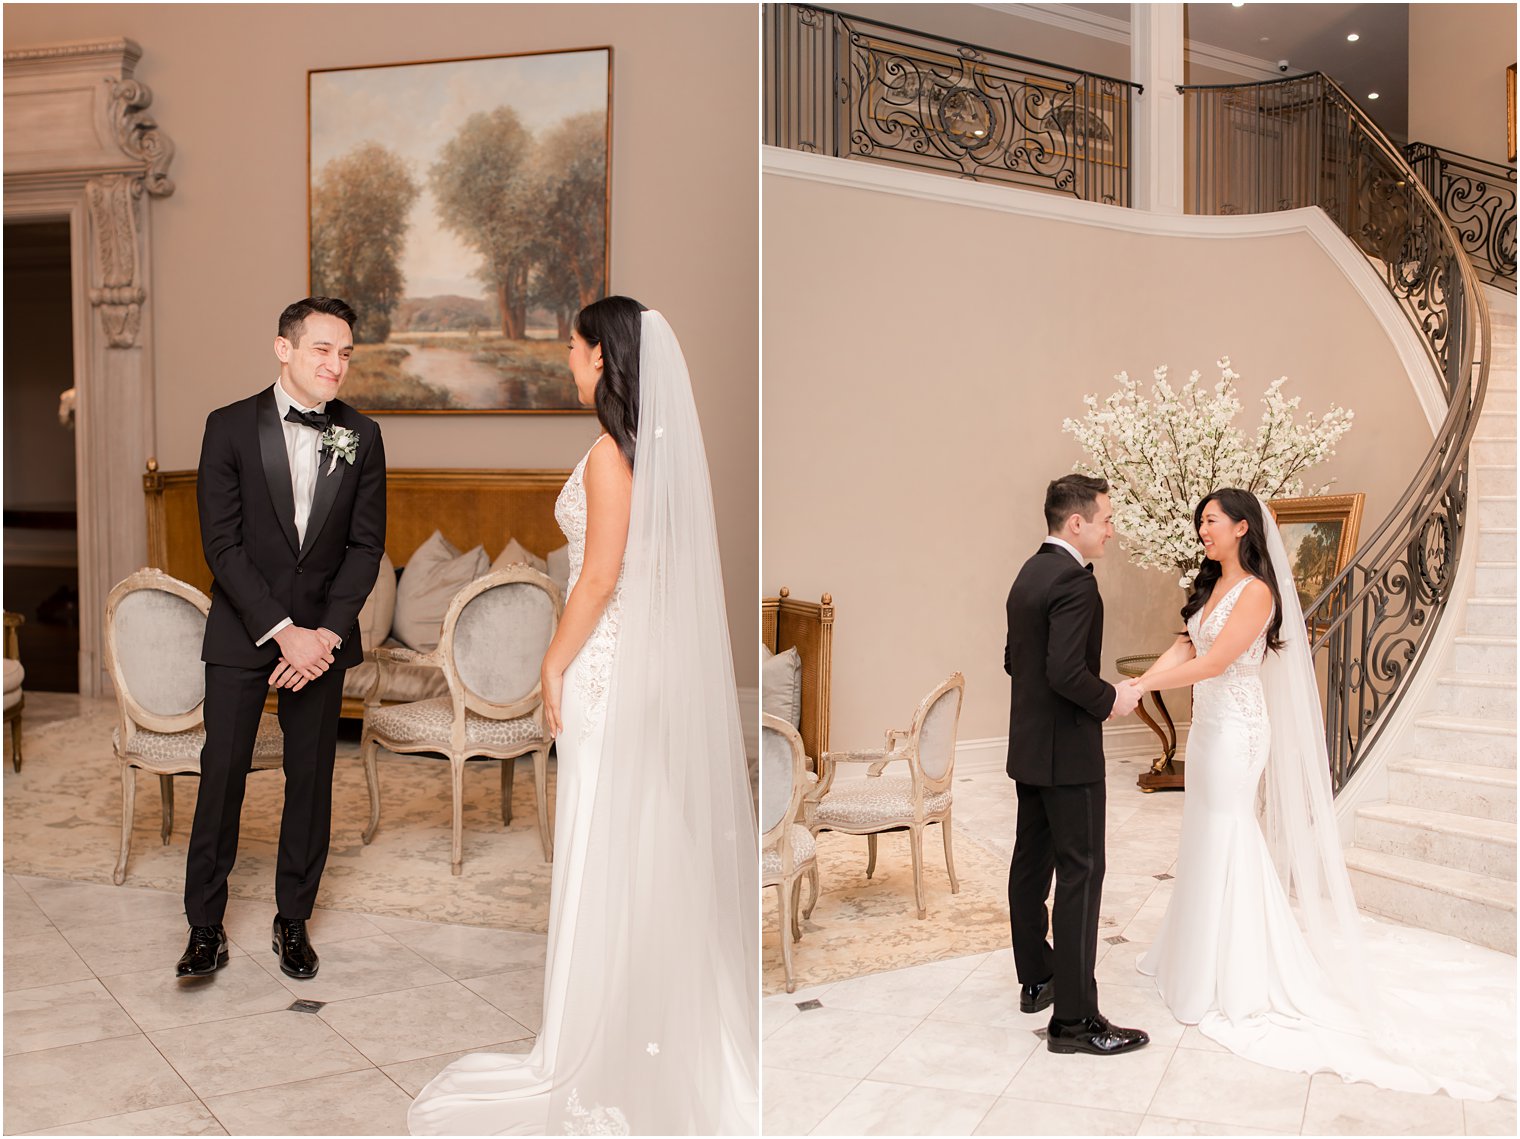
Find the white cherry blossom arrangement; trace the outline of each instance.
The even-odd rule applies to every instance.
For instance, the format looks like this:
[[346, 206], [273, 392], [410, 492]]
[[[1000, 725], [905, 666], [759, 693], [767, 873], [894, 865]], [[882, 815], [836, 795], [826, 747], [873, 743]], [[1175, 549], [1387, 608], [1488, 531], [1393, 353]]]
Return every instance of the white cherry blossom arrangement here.
[[1082, 419], [1065, 418], [1062, 428], [1080, 442], [1089, 457], [1075, 466], [1081, 473], [1106, 479], [1110, 483], [1114, 525], [1124, 548], [1140, 566], [1182, 573], [1181, 586], [1188, 587], [1197, 570], [1201, 548], [1191, 520], [1195, 505], [1209, 490], [1235, 485], [1269, 499], [1323, 494], [1330, 483], [1305, 488], [1302, 474], [1334, 453], [1335, 444], [1351, 429], [1354, 412], [1334, 405], [1321, 417], [1307, 415], [1301, 423], [1294, 419], [1302, 397], [1284, 397], [1285, 376], [1274, 381], [1262, 395], [1263, 412], [1254, 439], [1233, 424], [1242, 406], [1234, 388], [1239, 377], [1226, 356], [1217, 362], [1222, 374], [1212, 390], [1200, 389], [1200, 373], [1195, 369], [1179, 390], [1169, 382], [1165, 364], [1155, 369], [1149, 396], [1126, 372], [1115, 376], [1120, 388], [1100, 403], [1094, 394], [1083, 397], [1087, 410]]

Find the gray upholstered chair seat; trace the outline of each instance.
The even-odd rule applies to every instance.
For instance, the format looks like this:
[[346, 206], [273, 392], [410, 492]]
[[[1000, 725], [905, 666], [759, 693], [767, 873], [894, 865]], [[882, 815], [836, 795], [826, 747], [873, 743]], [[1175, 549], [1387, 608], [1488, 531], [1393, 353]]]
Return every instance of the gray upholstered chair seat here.
[[[198, 770], [199, 759], [206, 740], [204, 725], [176, 733], [163, 733], [140, 728], [134, 733], [130, 749], [123, 758], [130, 762], [154, 769], [188, 762], [189, 770]], [[283, 738], [277, 716], [266, 713], [261, 715], [253, 755], [256, 766], [277, 766], [283, 761]], [[112, 747], [120, 753], [120, 727], [112, 731]], [[273, 760], [274, 764], [261, 764], [259, 760]]]
[[[806, 827], [794, 823], [790, 829], [790, 836], [794, 865], [800, 867], [816, 858], [816, 840]], [[761, 880], [766, 881], [778, 878], [782, 872], [782, 859], [779, 847], [773, 847], [762, 852], [761, 867]]]
[[[914, 781], [909, 776], [882, 776], [873, 778], [837, 780], [816, 808], [816, 823], [822, 826], [844, 829], [861, 829], [899, 821], [905, 825], [913, 820], [912, 790]], [[942, 814], [951, 804], [952, 793], [948, 790], [924, 794], [924, 815]]]
[[[451, 697], [444, 696], [434, 699], [382, 707], [368, 712], [368, 724], [376, 735], [397, 744], [410, 744], [449, 739], [452, 731], [453, 711]], [[508, 720], [494, 720], [466, 710], [466, 738], [469, 743], [501, 749], [530, 744], [540, 739], [542, 730], [536, 716], [532, 714]]]

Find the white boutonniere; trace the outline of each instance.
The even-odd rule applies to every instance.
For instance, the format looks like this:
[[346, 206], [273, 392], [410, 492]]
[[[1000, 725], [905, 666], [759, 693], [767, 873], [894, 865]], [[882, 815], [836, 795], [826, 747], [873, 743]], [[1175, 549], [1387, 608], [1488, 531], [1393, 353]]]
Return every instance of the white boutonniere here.
[[319, 442], [319, 451], [323, 450], [333, 452], [327, 470], [327, 475], [333, 473], [339, 455], [351, 466], [355, 461], [359, 435], [355, 430], [335, 425], [331, 425], [321, 436]]

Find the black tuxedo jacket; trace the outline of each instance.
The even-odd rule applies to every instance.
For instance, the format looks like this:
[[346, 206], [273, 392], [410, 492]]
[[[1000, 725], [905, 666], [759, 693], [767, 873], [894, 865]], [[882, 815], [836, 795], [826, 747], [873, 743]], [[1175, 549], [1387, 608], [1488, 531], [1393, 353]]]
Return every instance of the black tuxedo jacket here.
[[1103, 606], [1095, 578], [1062, 547], [1043, 543], [1039, 551], [1023, 565], [1008, 595], [1004, 667], [1012, 679], [1012, 691], [1007, 772], [1014, 780], [1035, 785], [1050, 786], [1098, 782], [1105, 776], [1102, 730], [1116, 700], [1115, 688], [1100, 678]]
[[384, 548], [386, 520], [386, 469], [380, 425], [335, 398], [325, 405], [333, 423], [359, 433], [354, 464], [340, 457], [329, 475], [330, 452], [323, 452], [304, 542], [298, 545], [293, 490], [283, 429], [272, 387], [212, 412], [207, 420], [198, 472], [197, 497], [204, 555], [213, 575], [212, 602], [203, 644], [205, 663], [272, 668], [280, 653], [274, 638], [257, 647], [255, 642], [287, 617], [303, 628], [328, 628], [344, 639], [333, 667], [352, 667], [363, 659], [356, 619], [375, 582]]

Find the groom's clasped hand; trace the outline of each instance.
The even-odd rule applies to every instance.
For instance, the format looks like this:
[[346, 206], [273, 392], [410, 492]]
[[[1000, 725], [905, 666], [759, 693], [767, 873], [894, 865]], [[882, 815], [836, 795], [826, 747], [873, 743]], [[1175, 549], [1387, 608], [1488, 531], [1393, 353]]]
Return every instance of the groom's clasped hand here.
[[1116, 697], [1109, 719], [1128, 715], [1135, 711], [1143, 697], [1143, 691], [1135, 680], [1124, 680], [1115, 686]]

